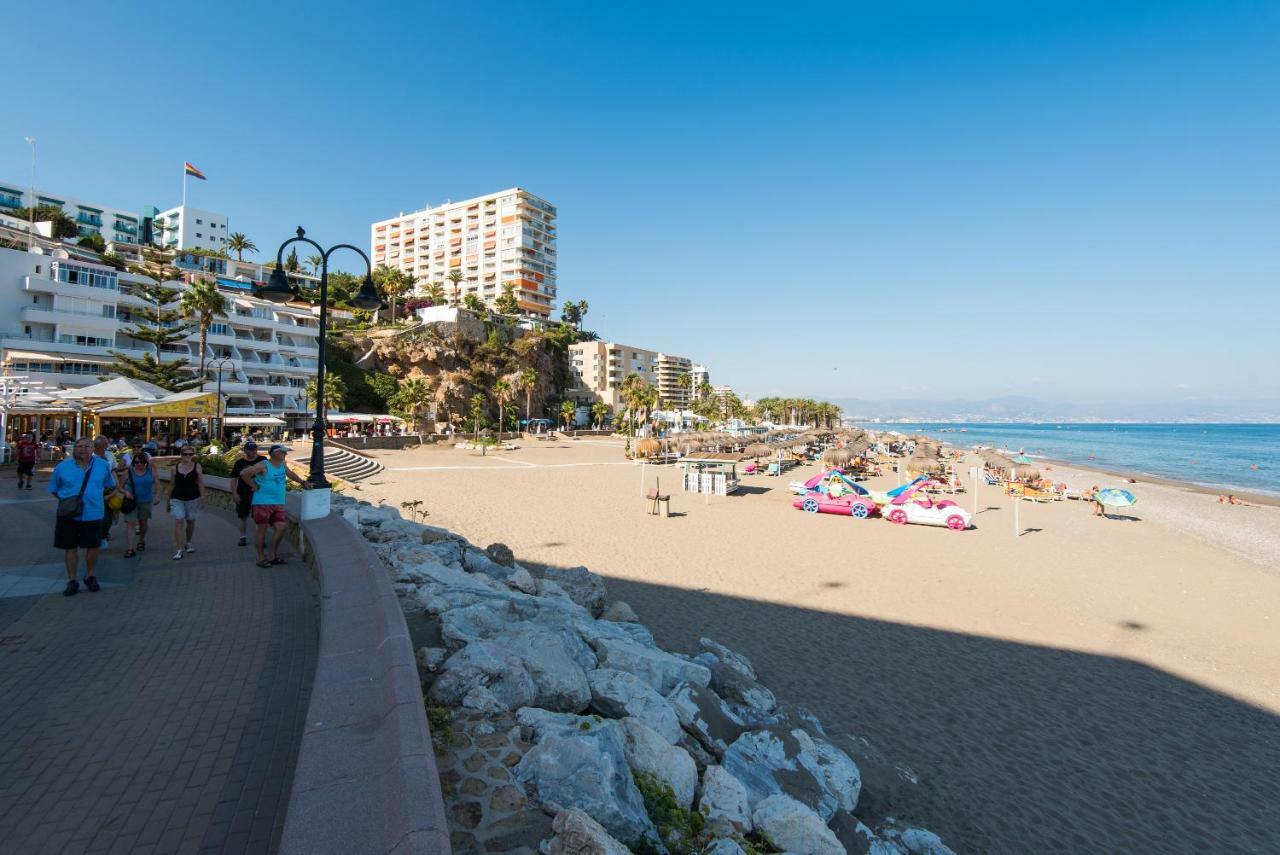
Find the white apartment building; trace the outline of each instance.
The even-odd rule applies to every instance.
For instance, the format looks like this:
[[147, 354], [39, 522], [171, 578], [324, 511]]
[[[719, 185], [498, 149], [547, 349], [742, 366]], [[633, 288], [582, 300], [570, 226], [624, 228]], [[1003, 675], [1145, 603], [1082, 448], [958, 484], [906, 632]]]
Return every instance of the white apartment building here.
[[375, 266], [384, 265], [414, 275], [420, 293], [429, 283], [440, 282], [451, 302], [456, 299], [449, 274], [456, 271], [462, 275], [456, 301], [472, 293], [492, 308], [507, 282], [512, 284], [521, 311], [543, 317], [550, 317], [556, 300], [556, 207], [518, 187], [458, 202], [451, 202], [376, 222], [371, 225], [371, 258]]
[[[150, 344], [132, 339], [125, 332], [145, 304], [130, 291], [148, 279], [103, 265], [63, 257], [67, 253], [39, 254], [0, 248], [0, 371], [43, 382], [43, 393], [92, 385], [112, 373], [112, 349], [137, 357], [152, 351]], [[316, 374], [318, 350], [318, 309], [304, 305], [271, 303], [251, 297], [254, 265], [197, 256], [177, 257], [174, 264], [184, 271], [183, 280], [166, 283], [183, 291], [197, 278], [212, 278], [231, 300], [230, 312], [210, 327], [207, 343], [207, 391], [214, 391], [220, 368], [227, 416], [255, 417], [272, 416], [292, 421], [306, 416], [305, 386]], [[185, 341], [163, 347], [161, 360], [186, 358], [195, 372], [199, 364], [199, 329], [193, 329]]]
[[710, 373], [706, 366], [699, 364], [694, 364], [690, 370], [692, 394], [694, 398], [698, 397], [698, 390], [705, 384], [710, 384]]
[[181, 205], [156, 214], [152, 226], [155, 244], [167, 249], [201, 249], [215, 251], [226, 250], [229, 234], [228, 216], [201, 209]]
[[92, 234], [100, 235], [107, 244], [115, 244], [125, 250], [125, 254], [130, 254], [130, 248], [135, 251], [140, 241], [142, 220], [138, 213], [92, 203], [61, 194], [48, 193], [37, 189], [35, 196], [16, 182], [0, 182], [0, 224], [20, 229], [27, 229], [28, 222], [4, 214], [11, 214], [15, 209], [47, 205], [57, 206], [76, 223], [81, 236]]
[[663, 409], [688, 409], [692, 400], [692, 362], [688, 358], [659, 352], [656, 361], [656, 386], [659, 396], [659, 407]]

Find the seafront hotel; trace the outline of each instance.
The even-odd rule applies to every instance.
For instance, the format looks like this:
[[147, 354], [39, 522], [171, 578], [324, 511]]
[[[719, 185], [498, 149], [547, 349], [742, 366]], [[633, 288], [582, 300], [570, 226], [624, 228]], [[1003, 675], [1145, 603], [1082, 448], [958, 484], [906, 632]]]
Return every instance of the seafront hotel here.
[[552, 313], [556, 298], [556, 208], [552, 204], [518, 187], [457, 202], [451, 202], [379, 221], [371, 225], [371, 256], [374, 266], [383, 265], [415, 276], [418, 294], [430, 283], [441, 282], [450, 301], [455, 301], [454, 287], [448, 276], [455, 272], [461, 275], [456, 301], [472, 293], [492, 309], [505, 284], [511, 283], [521, 311], [547, 319]]

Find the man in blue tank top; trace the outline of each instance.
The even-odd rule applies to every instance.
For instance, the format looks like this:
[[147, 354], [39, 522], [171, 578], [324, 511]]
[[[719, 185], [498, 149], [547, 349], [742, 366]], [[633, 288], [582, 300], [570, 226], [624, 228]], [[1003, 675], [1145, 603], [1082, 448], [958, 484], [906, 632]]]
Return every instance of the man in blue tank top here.
[[[287, 562], [277, 556], [278, 547], [284, 536], [286, 523], [285, 502], [286, 480], [290, 479], [308, 489], [311, 485], [288, 469], [286, 462], [287, 447], [278, 444], [270, 447], [268, 459], [243, 469], [240, 476], [242, 481], [252, 492], [251, 508], [256, 528], [255, 544], [258, 558], [257, 566], [266, 568]], [[269, 547], [266, 540], [268, 528], [273, 530]]]

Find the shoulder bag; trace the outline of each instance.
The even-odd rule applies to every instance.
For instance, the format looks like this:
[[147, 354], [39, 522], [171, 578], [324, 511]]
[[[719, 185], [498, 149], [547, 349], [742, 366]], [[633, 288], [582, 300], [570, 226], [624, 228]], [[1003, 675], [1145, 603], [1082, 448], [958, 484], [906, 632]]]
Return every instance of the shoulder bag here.
[[129, 485], [131, 496], [124, 497], [121, 502], [120, 511], [126, 514], [134, 511], [137, 507], [136, 492], [132, 465], [130, 465], [128, 472]]
[[91, 460], [90, 465], [85, 473], [80, 490], [76, 496], [60, 499], [58, 505], [56, 513], [58, 519], [73, 519], [83, 513], [83, 497], [87, 484], [97, 462]]

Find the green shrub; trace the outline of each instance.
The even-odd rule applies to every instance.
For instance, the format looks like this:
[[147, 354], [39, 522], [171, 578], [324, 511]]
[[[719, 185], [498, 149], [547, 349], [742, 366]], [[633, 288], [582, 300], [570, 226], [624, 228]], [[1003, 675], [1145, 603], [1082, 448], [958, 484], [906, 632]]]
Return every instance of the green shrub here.
[[[711, 839], [703, 815], [696, 811], [680, 807], [676, 801], [673, 789], [667, 784], [648, 773], [633, 771], [633, 779], [644, 800], [646, 811], [671, 855], [697, 855]], [[649, 841], [640, 841], [631, 847], [637, 852], [658, 852]]]

